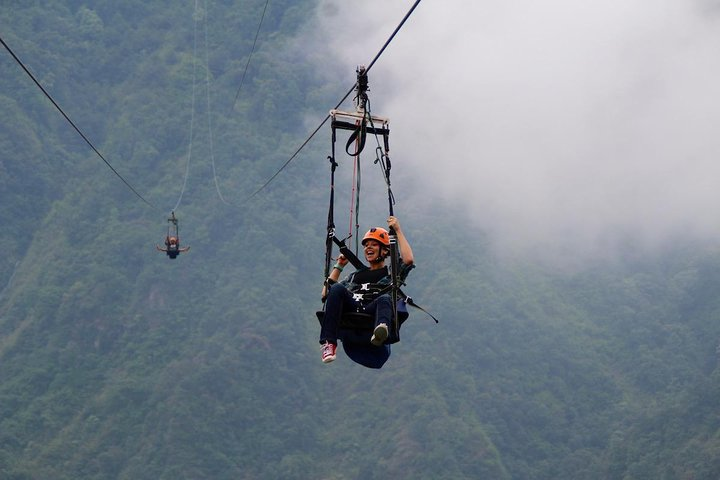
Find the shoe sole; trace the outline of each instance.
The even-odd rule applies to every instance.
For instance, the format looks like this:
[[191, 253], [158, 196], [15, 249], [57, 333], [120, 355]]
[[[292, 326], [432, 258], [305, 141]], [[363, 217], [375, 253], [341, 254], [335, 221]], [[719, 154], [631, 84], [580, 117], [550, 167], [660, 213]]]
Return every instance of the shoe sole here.
[[[325, 342], [327, 343], [322, 344], [322, 351], [323, 355], [321, 355], [321, 359], [323, 363], [329, 363], [335, 360], [336, 358], [336, 353], [335, 353], [331, 355], [324, 355], [326, 351], [325, 346], [329, 344], [329, 342]], [[329, 346], [327, 350], [330, 350]]]
[[371, 343], [376, 346], [380, 346], [384, 343], [388, 336], [388, 331], [387, 326], [381, 324], [376, 327], [374, 331], [371, 339]]

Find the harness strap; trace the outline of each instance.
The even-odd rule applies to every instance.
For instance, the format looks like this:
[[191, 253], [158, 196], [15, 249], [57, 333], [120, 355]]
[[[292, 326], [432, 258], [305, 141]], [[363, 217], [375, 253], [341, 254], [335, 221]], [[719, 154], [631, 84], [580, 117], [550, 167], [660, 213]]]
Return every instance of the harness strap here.
[[[348, 155], [352, 157], [356, 157], [360, 155], [360, 154], [364, 148], [366, 141], [367, 131], [366, 127], [367, 123], [365, 116], [363, 119], [356, 127], [353, 132], [348, 139], [346, 143], [345, 150]], [[358, 141], [354, 153], [351, 153], [350, 148], [352, 144]]]
[[[368, 116], [366, 114], [359, 125], [355, 123], [339, 120], [333, 120], [331, 124], [333, 132], [333, 141], [336, 129], [345, 130], [353, 130], [346, 143], [345, 149], [347, 154], [353, 157], [358, 156], [362, 151], [366, 142], [367, 134], [382, 135], [386, 151], [389, 151], [389, 128], [385, 126], [379, 127], [374, 126], [371, 118], [371, 124], [369, 127], [367, 120]], [[351, 152], [351, 146], [355, 141], [359, 141], [359, 146], [355, 152]]]
[[[404, 293], [400, 288], [396, 288], [397, 296], [407, 304], [415, 308], [420, 310], [429, 316], [434, 320], [436, 324], [440, 321], [425, 309], [419, 305], [414, 302], [413, 298]], [[393, 285], [391, 284], [380, 290], [376, 295], [378, 296], [388, 292], [393, 289]]]
[[[332, 120], [332, 126], [334, 129], [349, 130], [357, 130], [358, 126], [357, 124], [341, 120]], [[368, 127], [366, 123], [365, 128], [365, 132], [373, 134], [380, 134], [384, 136], [389, 135], [389, 128], [381, 126], [382, 127], [376, 127], [373, 125], [369, 126]], [[387, 146], [387, 141], [383, 140], [386, 146], [386, 150], [390, 150]]]
[[338, 165], [335, 159], [335, 131], [333, 128], [332, 133], [332, 155], [327, 158], [331, 164], [330, 200], [329, 204], [327, 225], [326, 248], [324, 278], [328, 279], [330, 272], [330, 266], [332, 259], [332, 248], [333, 240], [335, 237], [334, 212], [334, 194], [335, 172], [336, 168]]
[[404, 297], [404, 301], [409, 305], [420, 310], [429, 316], [434, 320], [436, 324], [439, 323], [439, 320], [422, 307], [416, 304], [412, 298], [408, 296], [401, 292]]
[[334, 234], [331, 240], [338, 246], [340, 251], [357, 270], [367, 268], [364, 264], [345, 243], [345, 239], [339, 240]]
[[[393, 320], [395, 331], [399, 338], [399, 322], [397, 309], [398, 293], [400, 284], [399, 271], [399, 254], [397, 244], [397, 239], [395, 230], [391, 227], [389, 232], [390, 240], [390, 253], [391, 259], [390, 263], [391, 287], [392, 309]], [[392, 216], [392, 208], [390, 214]]]
[[169, 240], [170, 236], [179, 239], [179, 235], [178, 220], [175, 216], [174, 211], [171, 212], [171, 217], [168, 218], [168, 222], [167, 239]]

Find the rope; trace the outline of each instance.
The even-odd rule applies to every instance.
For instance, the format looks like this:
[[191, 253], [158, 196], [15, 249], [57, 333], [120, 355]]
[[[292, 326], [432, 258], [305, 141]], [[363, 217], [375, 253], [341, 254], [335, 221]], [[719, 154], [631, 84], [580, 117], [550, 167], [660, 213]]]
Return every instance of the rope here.
[[[359, 203], [361, 183], [360, 172], [360, 159], [359, 155], [355, 155], [354, 158], [351, 189], [349, 215], [349, 228], [348, 233], [355, 236], [355, 252], [357, 253], [358, 249], [357, 236], [359, 208]], [[358, 142], [356, 138], [356, 152], [358, 147]], [[355, 222], [353, 218], [355, 212]]]
[[240, 83], [233, 102], [233, 108], [236, 103], [243, 85], [246, 74], [253, 54], [255, 50], [257, 41], [269, 2], [269, 0], [266, 0], [263, 10], [256, 32], [255, 36], [248, 59], [245, 66], [243, 73], [241, 77]]
[[[300, 152], [310, 141], [325, 124], [331, 118], [329, 113], [317, 127], [292, 155], [265, 183], [251, 194], [244, 202], [248, 202], [269, 185], [297, 156]], [[388, 39], [370, 63], [366, 69], [366, 74], [377, 61], [416, 8], [421, 0], [417, 0], [409, 10]], [[356, 89], [357, 81], [341, 99], [334, 108], [338, 109], [342, 104], [352, 93]]]
[[13, 271], [5, 286], [0, 292], [0, 299], [2, 299], [5, 293], [10, 287], [11, 286], [16, 273], [19, 266], [21, 262], [17, 261], [14, 266]]
[[182, 200], [187, 183], [192, 152], [194, 132], [194, 125], [195, 107], [196, 93], [197, 49], [197, 34], [198, 0], [195, 0], [194, 6], [193, 17], [194, 22], [193, 27], [193, 80], [191, 100], [191, 111], [190, 126], [187, 159], [183, 183], [179, 197], [171, 212], [177, 211]]
[[0, 36], [0, 42], [35, 84], [51, 102], [56, 109], [60, 112], [65, 119], [95, 153], [118, 178], [141, 200], [150, 207], [157, 208], [136, 191], [136, 190], [110, 163], [98, 150], [88, 138], [70, 118], [53, 98], [33, 75], [19, 58]]
[[[210, 93], [209, 56], [207, 18], [207, 0], [205, 0], [203, 6], [202, 14], [203, 22], [204, 44], [206, 108], [209, 139], [209, 152], [214, 183], [215, 188], [219, 198], [226, 205], [230, 205], [225, 199], [220, 191], [215, 164], [213, 133], [211, 117], [212, 115]], [[198, 9], [198, 0], [195, 0], [194, 10], [193, 39], [193, 78], [190, 129], [188, 147], [188, 155], [182, 189], [173, 211], [177, 210], [182, 200], [187, 183], [192, 154], [194, 131], [194, 123], [197, 85], [197, 66], [198, 68], [197, 54], [198, 20], [202, 12]]]
[[355, 163], [357, 172], [356, 179], [355, 202], [355, 221], [354, 225], [355, 247], [355, 254], [359, 251], [360, 240], [359, 233], [360, 198], [361, 184], [361, 162], [359, 153], [362, 147], [360, 137], [358, 137], [356, 141], [356, 150]]
[[205, 11], [206, 11], [204, 27], [205, 39], [205, 60], [206, 82], [207, 117], [209, 140], [209, 151], [211, 159], [211, 163], [215, 188], [218, 195], [222, 203], [228, 206], [232, 206], [224, 198], [220, 190], [216, 172], [214, 153], [213, 134], [211, 118], [210, 84], [209, 65], [207, 15], [207, 0], [205, 0]]
[[[377, 143], [376, 152], [376, 159], [374, 163], [378, 163], [381, 168], [388, 192], [389, 212], [390, 217], [394, 215], [393, 207], [395, 204], [395, 199], [391, 187], [390, 175], [391, 165], [389, 154], [389, 143], [387, 133], [383, 134], [384, 142], [384, 149], [380, 144], [380, 139], [376, 131], [374, 135]], [[370, 102], [367, 98], [367, 111], [371, 127], [374, 131], [375, 127], [370, 112]]]

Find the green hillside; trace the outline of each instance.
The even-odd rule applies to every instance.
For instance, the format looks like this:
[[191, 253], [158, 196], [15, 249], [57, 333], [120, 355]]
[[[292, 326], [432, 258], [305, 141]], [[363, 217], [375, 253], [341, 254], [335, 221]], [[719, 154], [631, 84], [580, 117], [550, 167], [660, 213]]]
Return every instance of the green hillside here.
[[[5, 50], [0, 50], [0, 246], [0, 478], [13, 480], [140, 479], [564, 479], [717, 479], [720, 475], [717, 348], [720, 332], [720, 251], [694, 245], [679, 245], [660, 255], [628, 255], [614, 263], [589, 265], [572, 273], [556, 271], [536, 261], [496, 256], [485, 236], [447, 205], [425, 210], [405, 203], [398, 193], [396, 210], [412, 244], [418, 266], [409, 277], [408, 293], [441, 320], [437, 325], [421, 312], [413, 312], [388, 363], [378, 372], [352, 363], [341, 351], [332, 365], [321, 364], [315, 310], [320, 307], [327, 216], [329, 131], [326, 127], [268, 187], [247, 200], [287, 160], [350, 86], [310, 67], [313, 54], [294, 41], [317, 7], [313, 0], [270, 2], [242, 88], [238, 91], [265, 2], [234, 0], [212, 2], [102, 1], [6, 1], [0, 11], [0, 36], [113, 166], [151, 205], [139, 198], [97, 157]], [[166, 218], [179, 200], [180, 236], [191, 251], [172, 261], [155, 249], [166, 233]], [[384, 198], [366, 200], [363, 212], [368, 222], [385, 218]], [[373, 56], [372, 45], [364, 58], [328, 69], [350, 71]], [[399, 176], [407, 165], [393, 164]]]

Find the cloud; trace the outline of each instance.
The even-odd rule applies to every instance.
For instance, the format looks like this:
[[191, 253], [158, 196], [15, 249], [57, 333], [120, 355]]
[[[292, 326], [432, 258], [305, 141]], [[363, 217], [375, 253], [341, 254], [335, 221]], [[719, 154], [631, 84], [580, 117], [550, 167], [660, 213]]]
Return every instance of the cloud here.
[[[443, 0], [422, 1], [369, 74], [373, 110], [391, 118], [394, 168], [413, 178], [419, 194], [415, 201], [444, 199], [459, 207], [501, 244], [524, 249], [549, 249], [581, 256], [606, 251], [625, 241], [644, 247], [660, 247], [679, 237], [720, 241], [720, 16], [709, 2], [658, 0], [589, 1], [557, 0], [547, 2]], [[316, 46], [325, 50], [322, 67], [353, 82], [355, 65], [369, 63], [413, 3], [382, 0], [345, 1], [325, 0], [319, 3], [314, 31]]]

